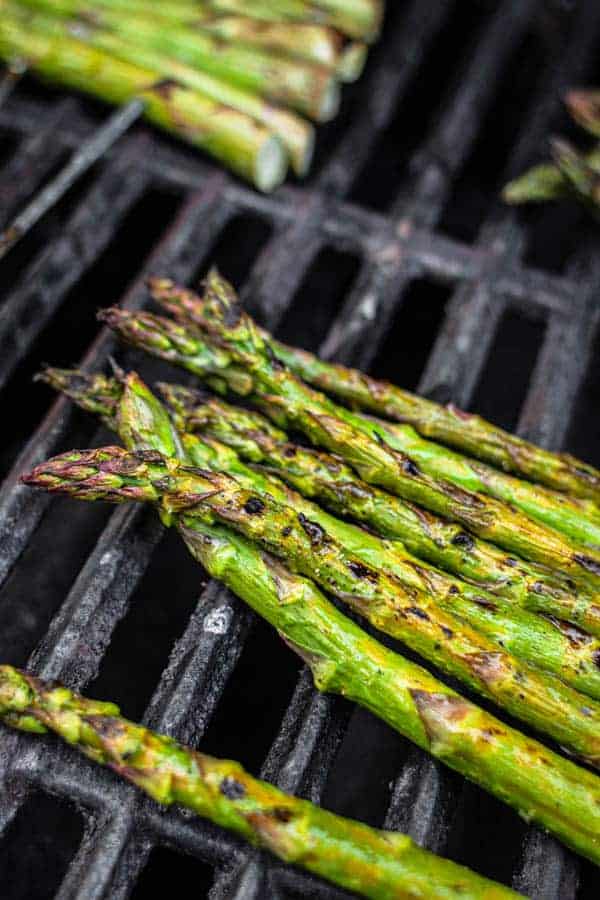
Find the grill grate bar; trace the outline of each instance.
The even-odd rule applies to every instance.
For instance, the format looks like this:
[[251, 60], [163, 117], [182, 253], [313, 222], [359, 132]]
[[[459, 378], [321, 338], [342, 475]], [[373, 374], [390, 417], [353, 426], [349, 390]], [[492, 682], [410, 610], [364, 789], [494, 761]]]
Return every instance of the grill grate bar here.
[[7, 254], [12, 247], [25, 236], [47, 211], [59, 201], [80, 176], [105, 154], [109, 147], [117, 141], [140, 116], [143, 111], [143, 105], [140, 101], [134, 100], [111, 115], [107, 123], [75, 153], [70, 161], [52, 181], [38, 194], [0, 235], [0, 260]]

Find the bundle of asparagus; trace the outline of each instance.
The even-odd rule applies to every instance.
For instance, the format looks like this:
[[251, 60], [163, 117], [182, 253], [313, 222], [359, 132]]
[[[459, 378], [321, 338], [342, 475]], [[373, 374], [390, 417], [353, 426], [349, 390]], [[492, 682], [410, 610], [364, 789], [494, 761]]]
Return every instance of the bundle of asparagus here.
[[[181, 462], [193, 462], [198, 440], [192, 436], [180, 437], [161, 404], [133, 374], [118, 385], [114, 380], [98, 381], [96, 393], [89, 391], [90, 378], [78, 385], [83, 403], [103, 416], [135, 453], [116, 448], [67, 454], [36, 469], [25, 481], [91, 499], [102, 498], [117, 502], [145, 498], [156, 502], [169, 495], [172, 501], [161, 504], [166, 521], [177, 526], [191, 551], [211, 575], [222, 580], [274, 626], [311, 667], [318, 689], [338, 692], [366, 706], [406, 736], [516, 808], [529, 819], [542, 824], [575, 849], [597, 862], [600, 858], [599, 778], [524, 736], [452, 691], [428, 672], [377, 643], [328, 602], [311, 581], [293, 573], [251, 541], [230, 529], [238, 527], [236, 516], [228, 516], [228, 497], [219, 505], [230, 525], [214, 524], [204, 505], [231, 479]], [[248, 518], [261, 518], [270, 495], [252, 496], [246, 490], [244, 515]], [[311, 541], [321, 542], [320, 526], [300, 514]], [[76, 379], [70, 379], [71, 393], [78, 391]], [[202, 483], [201, 496], [190, 489]], [[520, 691], [522, 684], [517, 680], [512, 690]], [[202, 462], [210, 456], [200, 448]]]
[[[575, 197], [597, 217], [600, 205], [599, 179], [600, 175], [600, 146], [596, 144], [591, 151], [583, 154], [563, 139], [553, 139], [551, 143], [552, 163], [535, 166], [505, 186], [502, 197], [510, 204], [517, 204]], [[577, 123], [584, 127], [594, 138], [600, 138], [600, 92], [596, 90], [575, 90], [568, 93], [565, 99], [568, 110]]]
[[312, 156], [315, 129], [303, 116], [318, 122], [333, 119], [339, 106], [340, 82], [357, 80], [366, 60], [366, 45], [378, 36], [383, 11], [381, 0], [284, 0], [266, 3], [252, 0], [239, 4], [231, 0], [171, 0], [158, 6], [145, 0], [0, 0], [0, 58], [10, 63], [17, 59], [49, 80], [89, 93], [114, 104], [142, 99], [148, 120], [211, 154], [261, 190], [270, 191], [283, 181], [289, 163], [296, 175], [307, 174]]
[[431, 898], [435, 900], [500, 900], [518, 896], [512, 891], [481, 877], [469, 870], [417, 847], [407, 835], [380, 831], [323, 810], [309, 802], [286, 794], [269, 784], [251, 777], [239, 764], [201, 754], [123, 718], [115, 704], [86, 699], [54, 683], [50, 684], [7, 665], [0, 667], [0, 720], [14, 729], [39, 734], [54, 732], [94, 761], [107, 766], [162, 804], [176, 803], [266, 849], [282, 859], [310, 870], [334, 883], [377, 900], [389, 898]]

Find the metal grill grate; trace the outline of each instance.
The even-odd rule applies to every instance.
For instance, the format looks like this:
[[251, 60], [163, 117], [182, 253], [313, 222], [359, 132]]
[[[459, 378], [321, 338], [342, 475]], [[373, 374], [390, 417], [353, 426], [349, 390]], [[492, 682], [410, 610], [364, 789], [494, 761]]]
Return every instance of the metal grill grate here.
[[[151, 726], [209, 750], [223, 744], [222, 708], [231, 719], [236, 702], [228, 693], [258, 626], [238, 601], [173, 555], [158, 522], [144, 509], [77, 510], [19, 485], [19, 474], [60, 449], [104, 441], [106, 436], [61, 398], [41, 417], [50, 396], [28, 382], [42, 359], [67, 364], [84, 351], [84, 366], [96, 370], [116, 348], [107, 331], [94, 332], [93, 307], [118, 302], [135, 309], [145, 304], [144, 277], [154, 272], [192, 283], [215, 257], [262, 322], [339, 360], [392, 373], [419, 342], [431, 345], [431, 320], [441, 325], [418, 384], [419, 391], [468, 407], [474, 395], [518, 418], [518, 432], [544, 445], [559, 447], [577, 429], [578, 449], [597, 450], [584, 402], [586, 373], [594, 358], [600, 266], [593, 254], [593, 233], [567, 218], [569, 234], [538, 214], [515, 215], [493, 199], [500, 184], [534, 158], [559, 112], [562, 89], [598, 76], [591, 67], [600, 42], [600, 7], [590, 0], [571, 8], [529, 0], [417, 2], [393, 3], [381, 46], [375, 51], [364, 80], [351, 90], [339, 121], [323, 130], [315, 173], [304, 186], [292, 185], [261, 198], [191, 152], [135, 124], [122, 136], [122, 118], [90, 103], [8, 78], [0, 86], [0, 128], [8, 148], [0, 174], [0, 228], [36, 196], [76, 150], [108, 124], [109, 148], [1, 261], [5, 297], [0, 312], [0, 388], [15, 414], [1, 456], [9, 471], [0, 490], [0, 659], [28, 664], [39, 673], [112, 698], [120, 683]], [[338, 699], [317, 695], [306, 672], [274, 650], [276, 636], [261, 635], [260, 662], [282, 689], [266, 697], [253, 752], [271, 743], [260, 773], [283, 788], [409, 832], [432, 850], [448, 853], [542, 900], [597, 897], [599, 877], [551, 839], [520, 823], [515, 815]], [[59, 875], [59, 898], [143, 897], [144, 868], [158, 879], [157, 847], [165, 845], [204, 861], [215, 871], [210, 898], [342, 897], [347, 895], [277, 863], [212, 827], [175, 810], [162, 811], [127, 786], [51, 741], [32, 741], [3, 731], [0, 735], [0, 775], [8, 788], [0, 797], [0, 827], [14, 840], [14, 825], [39, 790], [75, 801], [85, 819], [83, 838]], [[177, 568], [182, 596], [165, 597], [173, 612], [141, 622], [150, 636], [133, 640], [132, 611], [155, 602], [149, 561], [161, 556]], [[505, 129], [513, 138], [477, 203], [477, 142], [500, 143]], [[518, 120], [505, 123], [498, 93], [509, 91], [513, 66], [525, 66], [535, 46], [535, 62], [510, 105]], [[494, 359], [506, 343], [505, 326], [519, 353], [499, 360], [518, 372], [515, 383], [499, 387]], [[157, 366], [118, 349], [119, 357], [153, 378]], [[538, 323], [531, 333], [508, 322], [515, 314]], [[165, 627], [173, 649], [166, 648], [148, 646]], [[245, 732], [230, 721], [241, 753]], [[177, 883], [176, 862], [168, 858], [170, 884]], [[198, 863], [199, 884], [212, 881]], [[438, 312], [423, 316], [422, 306], [431, 302]], [[517, 394], [529, 382], [523, 405]]]

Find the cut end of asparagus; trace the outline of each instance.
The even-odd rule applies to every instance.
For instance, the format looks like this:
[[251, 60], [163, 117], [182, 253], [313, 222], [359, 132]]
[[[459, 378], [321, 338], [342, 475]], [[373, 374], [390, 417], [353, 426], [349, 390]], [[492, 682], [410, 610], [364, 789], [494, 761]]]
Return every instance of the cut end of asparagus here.
[[366, 44], [358, 42], [351, 42], [345, 47], [341, 53], [337, 68], [337, 75], [343, 83], [354, 83], [361, 75], [365, 66], [368, 54], [368, 48]]
[[263, 192], [269, 193], [283, 183], [287, 172], [288, 157], [282, 143], [276, 136], [272, 135], [262, 145], [257, 155], [255, 166], [254, 179], [256, 187]]
[[341, 91], [339, 83], [335, 79], [331, 79], [327, 86], [323, 91], [320, 105], [317, 111], [317, 120], [320, 122], [326, 122], [330, 121], [338, 114], [341, 100]]

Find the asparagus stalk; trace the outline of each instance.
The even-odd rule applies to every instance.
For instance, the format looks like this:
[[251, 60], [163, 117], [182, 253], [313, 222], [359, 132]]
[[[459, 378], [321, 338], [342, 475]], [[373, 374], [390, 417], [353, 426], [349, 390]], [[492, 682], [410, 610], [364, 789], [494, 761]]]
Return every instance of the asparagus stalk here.
[[400, 640], [416, 652], [488, 699], [547, 735], [592, 766], [600, 766], [600, 703], [580, 694], [550, 676], [521, 664], [510, 654], [448, 612], [442, 611], [430, 596], [416, 588], [409, 589], [385, 573], [365, 564], [316, 522], [268, 495], [244, 488], [231, 476], [185, 465], [155, 451], [136, 455], [115, 446], [92, 451], [71, 451], [39, 465], [22, 479], [25, 483], [85, 500], [104, 499], [114, 502], [145, 501], [158, 505], [166, 522], [181, 513], [184, 521], [195, 518], [210, 524], [225, 524], [274, 554], [283, 558], [293, 570], [310, 578], [356, 610], [378, 629]]
[[[306, 120], [294, 113], [269, 103], [263, 97], [251, 92], [150, 49], [133, 45], [128, 41], [112, 31], [85, 31], [87, 42], [99, 49], [125, 62], [151, 70], [161, 78], [171, 79], [190, 89], [198, 92], [211, 100], [249, 116], [279, 138], [289, 155], [291, 165], [295, 173], [301, 177], [307, 173], [311, 163], [314, 146], [314, 127]], [[60, 0], [65, 6], [65, 12], [90, 3], [82, 4], [80, 0]], [[116, 0], [126, 8], [129, 0]], [[98, 10], [94, 7], [94, 21], [98, 20]], [[166, 10], [161, 5], [159, 16], [163, 16]], [[139, 5], [147, 9], [147, 4], [143, 3]], [[116, 2], [111, 0], [111, 7]], [[88, 19], [92, 16], [91, 10]]]
[[[570, 148], [565, 148], [560, 141], [558, 146], [554, 145], [554, 154], [555, 164], [545, 164], [534, 167], [506, 185], [503, 191], [503, 199], [510, 203], [539, 202], [551, 199], [559, 199], [570, 196], [573, 192], [596, 212], [597, 204], [595, 186], [597, 178], [600, 174], [600, 146], [596, 146], [592, 151], [584, 155], [577, 154]], [[597, 91], [577, 90], [568, 93], [565, 99], [569, 111], [575, 120], [595, 137], [600, 137], [600, 121], [598, 100], [600, 95]]]
[[[129, 14], [125, 16], [117, 12], [105, 9], [102, 16], [103, 25], [135, 47], [140, 47], [176, 59], [185, 64], [289, 106], [318, 121], [327, 121], [336, 115], [339, 105], [340, 91], [336, 79], [326, 67], [274, 54], [249, 46], [232, 43], [202, 30], [176, 26], [168, 27], [148, 16]], [[70, 31], [69, 23], [64, 20], [33, 12], [26, 17], [32, 29], [50, 30], [58, 38]], [[76, 27], [78, 38], [93, 46], [98, 33], [104, 30], [90, 22]], [[28, 4], [46, 12], [54, 0], [28, 0]]]
[[[596, 660], [600, 658], [600, 642], [560, 621], [555, 624], [515, 608], [510, 603], [439, 571], [411, 556], [399, 542], [385, 542], [361, 529], [335, 518], [301, 496], [286, 489], [279, 479], [251, 469], [244, 465], [234, 451], [217, 440], [199, 440], [195, 435], [183, 434], [181, 451], [175, 454], [197, 466], [233, 476], [241, 487], [262, 494], [267, 493], [278, 502], [293, 507], [297, 513], [314, 522], [366, 565], [383, 570], [394, 577], [409, 591], [415, 589], [431, 596], [441, 609], [460, 618], [524, 662], [551, 673], [581, 692], [600, 699], [600, 671]], [[140, 443], [139, 426], [160, 436], [166, 427], [164, 412], [156, 399], [135, 374], [131, 373], [120, 382], [101, 375], [87, 375], [75, 371], [50, 369], [42, 376], [44, 380], [73, 398], [80, 406], [100, 415], [105, 423], [119, 434], [128, 448], [161, 449], [166, 443], [151, 443], [152, 434]]]
[[584, 155], [575, 150], [567, 141], [560, 139], [554, 139], [551, 143], [552, 156], [560, 172], [578, 199], [584, 203], [593, 213], [597, 214], [600, 203], [600, 174], [589, 164]]
[[[316, 500], [335, 513], [358, 521], [385, 538], [400, 540], [413, 555], [530, 611], [546, 615], [563, 631], [565, 622], [569, 622], [600, 638], [600, 606], [597, 594], [585, 594], [577, 585], [541, 567], [507, 555], [493, 545], [474, 537], [457, 526], [364, 482], [340, 458], [289, 442], [286, 435], [261, 414], [236, 407], [199, 390], [164, 382], [158, 386], [180, 429], [210, 436], [235, 450], [243, 458], [278, 476], [306, 496]], [[73, 395], [69, 373], [59, 370], [50, 370], [46, 380], [58, 389]], [[81, 393], [73, 398], [81, 404]], [[577, 642], [577, 631], [571, 636]]]
[[[337, 72], [339, 76], [346, 74], [352, 80], [360, 75], [366, 58], [365, 45], [356, 43], [344, 48], [344, 39], [340, 33], [326, 25], [278, 22], [265, 22], [239, 15], [218, 14], [207, 5], [187, 6], [174, 2], [161, 4], [157, 9], [140, 0], [96, 0], [19, 0], [22, 4], [41, 9], [53, 15], [79, 18], [82, 22], [101, 27], [110, 26], [115, 16], [148, 18], [151, 12], [152, 20], [166, 27], [185, 27], [192, 33], [198, 29], [209, 32], [224, 40], [260, 47], [323, 65]], [[349, 54], [353, 57], [349, 68], [347, 58]]]
[[[579, 542], [600, 545], [600, 511], [596, 503], [587, 498], [573, 497], [515, 478], [441, 447], [420, 437], [424, 431], [435, 437], [427, 423], [443, 417], [453, 421], [454, 431], [462, 418], [467, 424], [471, 421], [468, 415], [453, 409], [445, 410], [437, 405], [390, 385], [372, 380], [358, 372], [324, 363], [312, 355], [284, 348], [283, 358], [279, 353], [279, 346], [264, 329], [260, 334], [264, 343], [285, 363], [299, 359], [300, 363], [288, 367], [304, 380], [324, 390], [342, 395], [340, 389], [331, 391], [331, 384], [343, 382], [358, 385], [356, 391], [349, 387], [342, 398], [356, 404], [358, 394], [374, 397], [369, 407], [380, 413], [389, 414], [398, 394], [395, 417], [408, 423], [400, 425], [381, 424], [394, 435], [394, 448], [410, 456], [425, 473], [435, 478], [448, 479], [463, 489], [480, 492], [512, 504], [534, 519], [569, 536]], [[585, 480], [590, 488], [590, 479], [596, 477], [600, 485], [600, 473], [568, 457], [564, 459], [504, 433], [474, 416], [474, 433], [468, 440], [470, 446], [477, 446], [481, 432], [502, 435], [504, 455], [520, 452], [535, 458], [538, 469], [544, 468], [546, 457], [574, 474], [571, 480]], [[204, 303], [194, 292], [173, 286], [169, 288], [157, 281], [154, 294], [167, 309], [178, 317], [202, 325], [204, 321]], [[230, 292], [230, 288], [215, 274], [209, 276], [217, 290]], [[412, 418], [400, 415], [402, 402], [414, 410]], [[441, 435], [443, 444], [450, 442]], [[388, 404], [386, 397], [392, 398]]]
[[[317, 689], [339, 693], [365, 706], [409, 739], [517, 809], [529, 821], [534, 821], [556, 834], [569, 846], [596, 861], [600, 861], [598, 783], [597, 778], [508, 727], [446, 687], [426, 671], [389, 650], [364, 633], [324, 598], [311, 581], [295, 576], [242, 537], [219, 526], [204, 525], [195, 517], [177, 524], [192, 554], [202, 563], [209, 574], [223, 582], [278, 630], [283, 638], [310, 665]], [[127, 441], [137, 441], [140, 449], [159, 449], [168, 456], [177, 455], [171, 424], [157, 402], [147, 402], [137, 390], [127, 403], [121, 402], [119, 409]], [[147, 428], [136, 427], [138, 401], [147, 420]]]
[[249, 16], [265, 21], [305, 22], [330, 25], [349, 37], [372, 43], [379, 35], [383, 14], [383, 3], [379, 0], [313, 0], [253, 0], [252, 4], [248, 4], [246, 0], [209, 0], [210, 6], [220, 12], [237, 13]]
[[60, 35], [40, 31], [37, 26], [34, 30], [4, 11], [4, 7], [0, 5], [4, 13], [0, 18], [0, 57], [8, 62], [17, 57], [27, 60], [29, 66], [45, 77], [75, 89], [85, 91], [111, 103], [125, 103], [136, 97], [143, 101], [146, 118], [163, 129], [206, 151], [263, 191], [271, 191], [283, 181], [286, 171], [286, 155], [280, 140], [268, 130], [245, 114], [226, 107], [197, 92], [168, 81], [161, 81], [159, 75], [154, 71], [119, 60], [64, 33]]
[[[207, 318], [211, 328], [228, 337], [220, 339], [219, 354], [225, 349], [235, 367], [236, 379], [228, 387], [240, 394], [238, 371], [244, 365], [253, 382], [253, 400], [262, 403], [271, 417], [283, 424], [305, 432], [313, 442], [344, 457], [368, 483], [374, 484], [460, 523], [475, 533], [527, 558], [593, 583], [600, 573], [600, 554], [593, 549], [583, 550], [558, 533], [534, 522], [513, 508], [485, 495], [463, 490], [448, 482], [428, 477], [407, 455], [394, 448], [394, 434], [379, 423], [351, 413], [305, 385], [287, 371], [275, 357], [269, 355], [251, 321], [227, 299], [217, 299], [213, 304], [219, 315]], [[118, 310], [107, 310], [100, 316], [125, 339], [204, 377], [217, 373], [220, 379], [227, 378], [227, 366], [219, 368], [216, 357], [207, 363], [208, 342], [176, 324], [149, 314], [137, 316]], [[228, 321], [236, 323], [229, 327], [221, 317], [227, 309]]]
[[373, 379], [357, 370], [323, 361], [313, 354], [272, 340], [275, 353], [292, 371], [306, 382], [355, 406], [412, 426], [422, 435], [448, 445], [501, 469], [558, 491], [600, 501], [600, 471], [567, 454], [548, 451], [507, 432], [476, 415], [467, 413], [451, 405], [444, 406], [404, 390], [392, 384]]
[[31, 733], [53, 732], [85, 755], [136, 785], [158, 803], [165, 805], [177, 803], [286, 861], [310, 870], [330, 881], [375, 900], [394, 898], [462, 898], [466, 900], [499, 900], [518, 896], [513, 891], [418, 847], [407, 835], [381, 831], [334, 814], [310, 802], [286, 794], [269, 783], [254, 778], [236, 762], [217, 759], [184, 746], [169, 737], [154, 732], [122, 717], [116, 704], [87, 699], [59, 685], [43, 681], [10, 665], [0, 666], [0, 718], [7, 726]]

